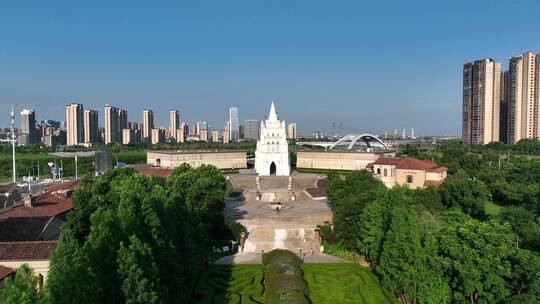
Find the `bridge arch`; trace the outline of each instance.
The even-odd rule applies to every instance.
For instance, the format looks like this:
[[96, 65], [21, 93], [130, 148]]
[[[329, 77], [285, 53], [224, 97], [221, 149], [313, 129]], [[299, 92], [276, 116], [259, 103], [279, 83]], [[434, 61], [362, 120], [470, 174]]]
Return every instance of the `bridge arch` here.
[[343, 137], [333, 144], [328, 150], [334, 150], [336, 147], [345, 145], [347, 150], [352, 150], [355, 145], [356, 145], [358, 141], [362, 141], [369, 148], [378, 148], [382, 150], [389, 150], [389, 147], [381, 140], [376, 136], [372, 134], [366, 133], [361, 134], [349, 134]]

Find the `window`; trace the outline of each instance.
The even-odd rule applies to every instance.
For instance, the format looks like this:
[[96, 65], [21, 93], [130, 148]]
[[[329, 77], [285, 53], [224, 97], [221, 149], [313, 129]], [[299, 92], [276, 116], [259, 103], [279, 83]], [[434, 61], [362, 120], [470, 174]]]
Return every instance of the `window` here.
[[384, 175], [386, 178], [387, 174], [387, 170], [385, 167], [384, 171]]
[[381, 169], [379, 168], [378, 167], [376, 171], [379, 176], [381, 173]]
[[406, 178], [406, 182], [410, 184], [414, 183], [413, 182], [413, 176], [411, 175], [407, 175]]

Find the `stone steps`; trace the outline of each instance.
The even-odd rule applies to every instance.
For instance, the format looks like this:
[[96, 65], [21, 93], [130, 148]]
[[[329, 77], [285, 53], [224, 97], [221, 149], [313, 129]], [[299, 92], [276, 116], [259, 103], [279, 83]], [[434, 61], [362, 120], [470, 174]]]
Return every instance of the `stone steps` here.
[[317, 254], [320, 250], [320, 243], [314, 229], [310, 227], [302, 228], [292, 228], [288, 227], [284, 228], [260, 227], [248, 227], [249, 232], [245, 242], [243, 252], [246, 253], [255, 253], [263, 251], [267, 252], [277, 248], [290, 250], [296, 252], [302, 251], [303, 252], [310, 252], [312, 248]]

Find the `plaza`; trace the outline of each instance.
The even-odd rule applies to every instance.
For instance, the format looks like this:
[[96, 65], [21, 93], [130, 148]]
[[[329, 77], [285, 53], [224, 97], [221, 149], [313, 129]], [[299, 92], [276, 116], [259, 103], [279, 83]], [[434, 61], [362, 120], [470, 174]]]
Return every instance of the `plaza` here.
[[332, 222], [332, 212], [323, 191], [326, 184], [326, 176], [314, 174], [294, 174], [290, 176], [269, 176], [261, 177], [242, 175], [229, 175], [230, 186], [242, 194], [227, 199], [224, 214], [227, 221], [237, 221], [246, 227], [248, 231], [247, 235], [241, 243], [239, 253], [255, 253], [266, 252], [278, 248], [290, 250], [294, 252], [315, 253], [321, 252], [321, 245], [319, 237], [316, 231], [318, 225]]

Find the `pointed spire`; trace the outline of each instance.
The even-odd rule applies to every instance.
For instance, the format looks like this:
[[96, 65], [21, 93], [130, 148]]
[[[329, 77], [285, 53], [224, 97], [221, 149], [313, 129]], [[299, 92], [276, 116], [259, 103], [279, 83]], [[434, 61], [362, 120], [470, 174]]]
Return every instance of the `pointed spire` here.
[[274, 102], [272, 102], [271, 105], [270, 111], [269, 113], [268, 120], [274, 121], [278, 120], [278, 117], [275, 109]]

